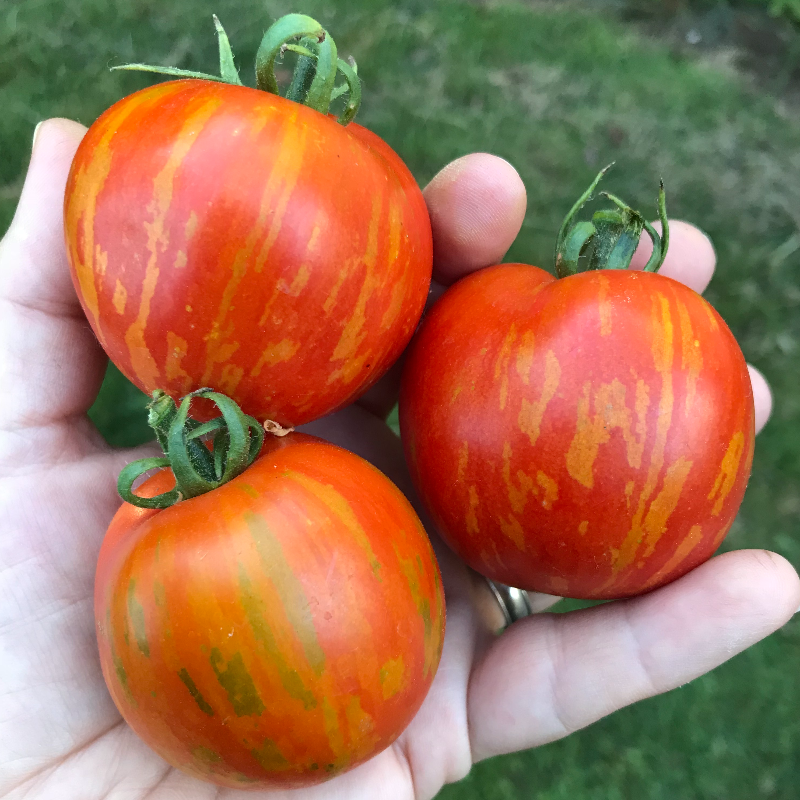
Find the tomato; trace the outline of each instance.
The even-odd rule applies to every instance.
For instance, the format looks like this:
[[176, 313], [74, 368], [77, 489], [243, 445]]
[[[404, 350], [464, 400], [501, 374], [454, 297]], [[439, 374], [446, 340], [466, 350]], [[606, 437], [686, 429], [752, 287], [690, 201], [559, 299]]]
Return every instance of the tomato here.
[[443, 538], [473, 569], [515, 587], [578, 598], [614, 598], [636, 594], [672, 581], [710, 557], [728, 531], [742, 499], [751, 466], [754, 438], [754, 412], [752, 391], [744, 358], [730, 331], [711, 305], [691, 289], [659, 274], [620, 269], [598, 269], [556, 279], [542, 269], [521, 264], [503, 264], [467, 277], [450, 288], [429, 313], [410, 349], [403, 376], [400, 405], [400, 424], [412, 477]]
[[[269, 788], [308, 785], [337, 775], [383, 750], [398, 736], [420, 707], [438, 667], [444, 634], [444, 600], [436, 561], [426, 534], [410, 505], [389, 480], [361, 458], [311, 436], [295, 433], [280, 439], [269, 436], [258, 461], [222, 487], [159, 511], [123, 504], [110, 526], [101, 549], [96, 575], [95, 616], [103, 673], [115, 703], [134, 731], [169, 763], [191, 775], [235, 788]], [[148, 497], [169, 490], [175, 481], [168, 469], [152, 477], [139, 492]]]
[[345, 126], [317, 110], [264, 91], [207, 80], [169, 81], [135, 93], [115, 104], [92, 125], [75, 155], [66, 190], [65, 225], [68, 256], [76, 289], [91, 326], [110, 358], [132, 382], [149, 394], [158, 389], [176, 397], [208, 385], [230, 396], [249, 414], [285, 425], [299, 425], [347, 404], [377, 380], [403, 351], [417, 324], [427, 296], [432, 260], [430, 223], [421, 191], [400, 158], [376, 135], [352, 122]]

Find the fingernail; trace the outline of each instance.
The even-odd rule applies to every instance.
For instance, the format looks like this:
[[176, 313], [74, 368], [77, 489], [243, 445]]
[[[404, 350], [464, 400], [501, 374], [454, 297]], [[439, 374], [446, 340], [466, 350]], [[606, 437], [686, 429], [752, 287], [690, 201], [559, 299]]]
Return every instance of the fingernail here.
[[800, 609], [799, 607], [795, 613], [796, 614], [800, 613]]
[[35, 146], [36, 140], [40, 129], [44, 121], [45, 120], [41, 120], [35, 127], [33, 135], [32, 144], [32, 151]]

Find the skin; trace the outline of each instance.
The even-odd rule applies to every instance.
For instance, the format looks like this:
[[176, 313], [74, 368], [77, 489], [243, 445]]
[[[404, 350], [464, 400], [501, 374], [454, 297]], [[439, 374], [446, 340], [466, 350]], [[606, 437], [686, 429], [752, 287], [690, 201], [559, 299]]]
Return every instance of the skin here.
[[[114, 484], [121, 466], [149, 450], [113, 451], [103, 443], [85, 415], [102, 378], [105, 361], [72, 290], [63, 245], [61, 205], [69, 164], [85, 129], [59, 119], [41, 127], [17, 214], [0, 250], [2, 425], [0, 444], [2, 524], [0, 535], [0, 796], [33, 800], [91, 800], [120, 795], [132, 800], [245, 798], [245, 794], [199, 783], [166, 765], [122, 722], [103, 681], [96, 646], [92, 609], [94, 567], [103, 535], [119, 503]], [[558, 739], [630, 703], [679, 686], [713, 668], [783, 625], [800, 606], [800, 579], [783, 557], [763, 551], [738, 551], [716, 557], [670, 585], [644, 596], [565, 615], [538, 614], [520, 621], [496, 639], [476, 611], [473, 575], [434, 537], [446, 594], [448, 623], [441, 665], [426, 702], [394, 746], [351, 772], [313, 789], [248, 794], [250, 798], [297, 800], [402, 800], [432, 798], [444, 783], [461, 779], [477, 760]], [[464, 262], [475, 268], [499, 262], [518, 232], [525, 198], [508, 165], [489, 155], [471, 155], [457, 162], [458, 177], [443, 185], [441, 175], [426, 189], [435, 241], [452, 242], [448, 258], [437, 271], [438, 278], [451, 282]], [[308, 427], [313, 432], [345, 445], [372, 461], [410, 494], [400, 444], [380, 417], [361, 403]], [[457, 243], [474, 235], [458, 228], [466, 217], [472, 230], [487, 230], [483, 264], [469, 262]], [[461, 217], [474, 195], [485, 188], [491, 175], [491, 207]], [[368, 397], [369, 408], [383, 411], [393, 396], [389, 382]], [[714, 267], [705, 260], [687, 279], [702, 290]], [[756, 404], [764, 418], [767, 388], [755, 381]], [[680, 270], [681, 245], [673, 248], [664, 270]]]

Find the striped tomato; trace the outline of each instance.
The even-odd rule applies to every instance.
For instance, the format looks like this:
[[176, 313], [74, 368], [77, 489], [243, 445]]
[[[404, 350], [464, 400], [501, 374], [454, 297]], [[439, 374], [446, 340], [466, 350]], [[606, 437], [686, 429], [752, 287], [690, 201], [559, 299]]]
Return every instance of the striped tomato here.
[[[444, 633], [444, 602], [437, 565], [427, 536], [411, 506], [389, 480], [359, 457], [302, 433], [280, 439], [270, 436], [256, 463], [222, 487], [159, 511], [123, 504], [108, 530], [98, 561], [95, 597], [96, 623], [103, 673], [117, 707], [138, 735], [171, 764], [188, 773], [225, 786], [243, 788], [300, 786], [324, 780], [355, 766], [389, 745], [413, 717], [428, 691], [439, 661]], [[175, 480], [167, 469], [152, 477], [139, 493], [148, 497], [170, 489]]]
[[[710, 304], [689, 288], [657, 273], [610, 268], [577, 272], [562, 261], [584, 251], [585, 239], [562, 236], [560, 280], [535, 267], [519, 264], [498, 265], [459, 281], [435, 305], [410, 349], [401, 391], [401, 428], [412, 477], [444, 538], [469, 565], [493, 579], [522, 588], [570, 597], [609, 598], [634, 595], [669, 582], [709, 558], [727, 532], [740, 505], [750, 471], [754, 439], [753, 397], [744, 357], [726, 325]], [[642, 228], [617, 241], [628, 263]], [[651, 268], [664, 258], [657, 241]], [[596, 217], [595, 238], [603, 234], [603, 217]], [[584, 227], [575, 234], [584, 238], [593, 232]]]
[[127, 377], [147, 393], [160, 389], [175, 397], [208, 385], [227, 394], [255, 417], [295, 426], [342, 407], [368, 388], [399, 356], [414, 331], [427, 297], [432, 259], [430, 222], [420, 189], [400, 158], [376, 135], [354, 123], [344, 125], [325, 113], [327, 103], [308, 106], [273, 93], [269, 79], [276, 52], [288, 39], [314, 27], [307, 23], [265, 35], [259, 79], [265, 91], [219, 81], [192, 79], [170, 81], [132, 94], [111, 107], [90, 127], [75, 156], [66, 189], [65, 220], [67, 247], [74, 282], [90, 324], [108, 355]]

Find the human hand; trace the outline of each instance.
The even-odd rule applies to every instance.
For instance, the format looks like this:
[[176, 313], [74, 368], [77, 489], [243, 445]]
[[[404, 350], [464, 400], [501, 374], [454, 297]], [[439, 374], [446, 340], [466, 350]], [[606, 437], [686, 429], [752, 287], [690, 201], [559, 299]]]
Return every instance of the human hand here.
[[[92, 604], [94, 569], [103, 534], [119, 502], [115, 479], [123, 465], [148, 453], [148, 448], [114, 450], [105, 444], [85, 414], [99, 388], [106, 360], [84, 317], [71, 284], [63, 243], [62, 204], [67, 171], [84, 128], [60, 119], [41, 127], [17, 214], [0, 248], [0, 383], [0, 471], [0, 796], [8, 798], [83, 800], [112, 796], [155, 799], [246, 796], [199, 782], [170, 767], [143, 744], [121, 719], [106, 690], [98, 660]], [[433, 797], [443, 784], [463, 777], [476, 760], [557, 739], [625, 705], [685, 683], [741, 651], [782, 625], [800, 605], [800, 581], [782, 557], [761, 551], [739, 551], [718, 556], [676, 582], [645, 596], [562, 615], [538, 614], [519, 621], [497, 639], [484, 624], [475, 607], [476, 577], [448, 550], [435, 540], [447, 598], [448, 626], [442, 662], [431, 691], [416, 718], [393, 746], [357, 769], [312, 789], [251, 793], [247, 796], [293, 800]], [[525, 206], [524, 189], [514, 169], [494, 156], [475, 155], [450, 164], [425, 189], [435, 234], [436, 277], [443, 283], [500, 260], [520, 228]], [[382, 420], [394, 399], [396, 370], [359, 403], [305, 428], [366, 456], [412, 496], [398, 440]], [[661, 271], [701, 291], [713, 273], [713, 252], [704, 236], [689, 225], [673, 225], [671, 253]], [[769, 413], [769, 389], [754, 373], [757, 419], [762, 425]]]

